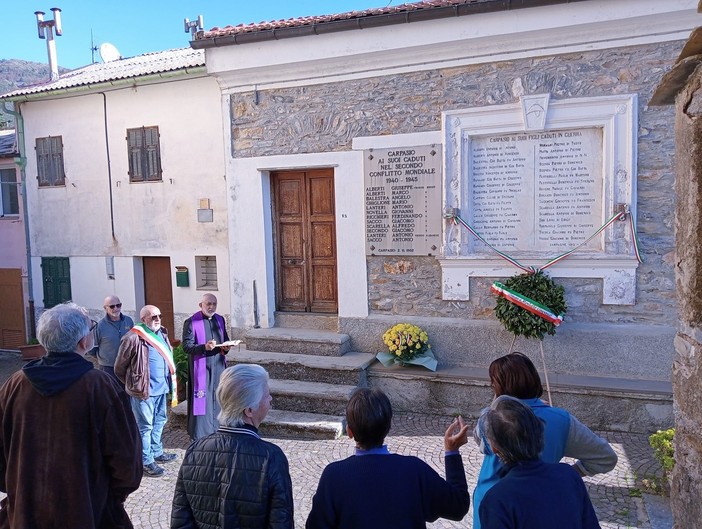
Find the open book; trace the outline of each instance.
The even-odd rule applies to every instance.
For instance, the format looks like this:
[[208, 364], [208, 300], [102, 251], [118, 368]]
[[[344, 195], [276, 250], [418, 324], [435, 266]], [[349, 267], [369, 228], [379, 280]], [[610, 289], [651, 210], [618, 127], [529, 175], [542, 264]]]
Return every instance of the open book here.
[[231, 340], [225, 342], [216, 344], [215, 347], [227, 347], [236, 346], [242, 343], [242, 340]]

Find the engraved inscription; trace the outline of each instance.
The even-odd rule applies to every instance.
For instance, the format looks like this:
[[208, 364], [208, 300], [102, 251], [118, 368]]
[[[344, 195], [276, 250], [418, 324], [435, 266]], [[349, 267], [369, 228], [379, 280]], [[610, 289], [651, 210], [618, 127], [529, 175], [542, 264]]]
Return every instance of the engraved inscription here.
[[366, 241], [366, 254], [381, 255], [401, 254], [406, 255], [434, 255], [441, 244], [441, 230], [442, 226], [440, 194], [441, 190], [441, 151], [434, 146], [421, 146], [374, 150], [364, 155]]
[[[578, 129], [530, 133], [473, 137], [471, 142], [469, 178], [470, 222], [477, 232], [498, 249], [509, 252], [551, 252], [568, 250], [586, 241], [602, 224], [603, 183], [602, 174], [602, 131], [597, 128]], [[582, 249], [602, 252], [602, 237], [596, 237]], [[490, 251], [480, 243], [473, 243], [473, 252]]]

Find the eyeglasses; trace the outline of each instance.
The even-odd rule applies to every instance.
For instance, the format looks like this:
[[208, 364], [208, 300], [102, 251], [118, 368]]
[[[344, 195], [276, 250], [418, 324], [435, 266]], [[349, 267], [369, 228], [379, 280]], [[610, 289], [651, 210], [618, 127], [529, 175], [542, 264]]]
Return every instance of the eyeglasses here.
[[151, 321], [161, 320], [162, 316], [161, 314], [156, 314], [151, 316]]
[[111, 309], [120, 308], [122, 307], [122, 304], [120, 303], [116, 304], [112, 304], [107, 306]]
[[91, 319], [91, 325], [89, 331], [90, 329], [90, 332], [94, 331], [98, 324], [96, 321]]

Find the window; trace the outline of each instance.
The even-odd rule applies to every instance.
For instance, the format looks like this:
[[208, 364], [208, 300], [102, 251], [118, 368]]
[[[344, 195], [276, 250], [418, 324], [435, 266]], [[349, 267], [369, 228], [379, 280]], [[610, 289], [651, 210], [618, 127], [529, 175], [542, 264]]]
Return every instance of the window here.
[[127, 136], [129, 163], [129, 172], [130, 182], [162, 181], [162, 176], [158, 127], [144, 127], [132, 129], [127, 129]]
[[63, 153], [62, 136], [50, 137], [37, 138], [35, 147], [37, 159], [38, 183], [39, 187], [62, 186], [65, 184], [65, 179]]
[[14, 168], [7, 169], [0, 169], [0, 216], [19, 215], [19, 211], [18, 194], [16, 172]]
[[196, 256], [196, 277], [197, 289], [216, 290], [218, 289], [217, 282], [217, 265], [215, 256]]

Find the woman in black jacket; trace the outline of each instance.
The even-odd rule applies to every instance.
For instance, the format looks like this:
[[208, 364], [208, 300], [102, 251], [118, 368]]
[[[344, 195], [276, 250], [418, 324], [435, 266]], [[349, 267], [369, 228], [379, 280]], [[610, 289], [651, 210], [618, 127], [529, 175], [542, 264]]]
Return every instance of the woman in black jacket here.
[[187, 450], [176, 483], [171, 520], [171, 529], [197, 528], [201, 529], [235, 527], [243, 529], [292, 529], [294, 524], [292, 487], [287, 458], [279, 447], [260, 438], [257, 428], [269, 412], [271, 400], [268, 383], [268, 374], [264, 368], [251, 364], [240, 364], [229, 368], [222, 373], [216, 395], [221, 407], [218, 417], [220, 427], [216, 432], [194, 442]]

